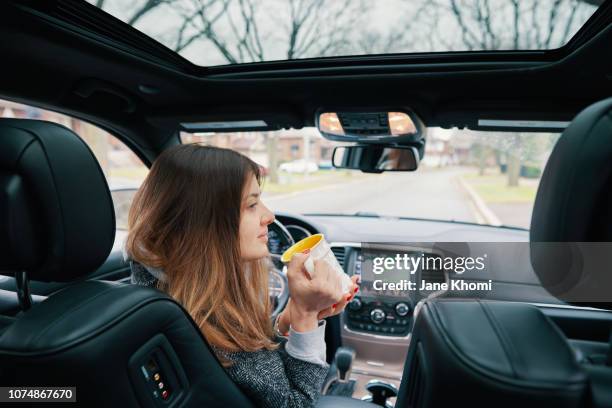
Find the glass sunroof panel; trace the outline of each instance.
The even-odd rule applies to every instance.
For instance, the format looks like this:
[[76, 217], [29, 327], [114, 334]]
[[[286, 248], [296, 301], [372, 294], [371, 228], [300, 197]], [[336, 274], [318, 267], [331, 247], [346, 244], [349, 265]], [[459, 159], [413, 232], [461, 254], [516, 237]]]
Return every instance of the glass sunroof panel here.
[[427, 52], [555, 49], [565, 45], [596, 10], [604, 0], [344, 0], [88, 0], [93, 4], [143, 32], [199, 66], [211, 66], [269, 61], [341, 56]]

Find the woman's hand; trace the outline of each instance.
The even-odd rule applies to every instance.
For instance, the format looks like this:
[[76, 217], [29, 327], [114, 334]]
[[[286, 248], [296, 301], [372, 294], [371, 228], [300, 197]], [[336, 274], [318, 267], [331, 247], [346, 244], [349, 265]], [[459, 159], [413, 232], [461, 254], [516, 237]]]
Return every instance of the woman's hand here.
[[[320, 320], [332, 316], [340, 314], [344, 310], [346, 306], [352, 299], [358, 290], [359, 288], [359, 277], [354, 275], [351, 279], [353, 283], [350, 291], [342, 299], [338, 304], [335, 304], [330, 307], [320, 311], [317, 317]], [[290, 298], [285, 308], [279, 317], [278, 328], [281, 333], [288, 333], [291, 325], [291, 311], [292, 307]]]
[[297, 331], [307, 331], [315, 329], [318, 325], [318, 315], [320, 311], [330, 308], [334, 304], [339, 304], [344, 295], [341, 291], [340, 282], [336, 275], [335, 271], [323, 260], [314, 260], [314, 270], [310, 278], [303, 264], [308, 255], [299, 253], [293, 256], [291, 261], [288, 266], [287, 276], [292, 300], [291, 307], [291, 325]]
[[341, 293], [340, 283], [334, 270], [324, 261], [315, 260], [313, 276], [309, 277], [304, 267], [304, 261], [308, 255], [296, 253], [288, 267], [288, 278], [291, 295], [294, 301], [289, 301], [279, 320], [279, 330], [285, 332], [289, 330], [289, 324], [298, 331], [310, 330], [306, 328], [302, 330], [298, 328], [305, 326], [313, 328], [317, 327], [316, 321], [326, 317], [336, 315], [343, 311], [346, 305], [358, 290], [357, 277], [352, 277], [353, 284], [348, 294]]
[[359, 276], [352, 276], [351, 279], [353, 283], [350, 290], [347, 294], [343, 295], [342, 300], [338, 303], [326, 309], [320, 311], [318, 315], [318, 319], [324, 319], [324, 318], [340, 314], [345, 308], [348, 303], [352, 300], [354, 296], [357, 292], [359, 288]]

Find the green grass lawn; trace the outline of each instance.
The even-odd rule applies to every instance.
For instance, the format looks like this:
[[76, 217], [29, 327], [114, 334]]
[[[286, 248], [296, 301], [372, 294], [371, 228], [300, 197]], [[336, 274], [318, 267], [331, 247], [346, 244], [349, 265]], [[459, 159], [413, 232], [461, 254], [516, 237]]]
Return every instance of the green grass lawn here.
[[514, 187], [507, 186], [507, 174], [502, 174], [486, 175], [480, 176], [476, 173], [468, 174], [462, 176], [467, 183], [472, 186], [485, 202], [492, 203], [530, 203], [534, 201], [537, 189], [537, 180], [519, 178], [519, 185]]

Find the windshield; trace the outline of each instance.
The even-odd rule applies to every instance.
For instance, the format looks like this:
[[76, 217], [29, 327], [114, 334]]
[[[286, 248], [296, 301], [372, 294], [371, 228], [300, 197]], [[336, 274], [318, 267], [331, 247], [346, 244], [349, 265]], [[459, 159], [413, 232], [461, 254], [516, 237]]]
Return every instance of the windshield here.
[[379, 0], [170, 0], [160, 1], [142, 0], [88, 0], [93, 4], [148, 35], [197, 65], [210, 66], [269, 61], [340, 56], [428, 52], [510, 50], [541, 50], [558, 48], [567, 43], [596, 10], [603, 0], [415, 0]]
[[292, 213], [311, 214], [332, 214], [421, 218], [529, 228], [533, 203], [543, 168], [559, 135], [555, 133], [525, 133], [491, 132], [434, 128], [428, 128], [425, 156], [416, 172], [388, 172], [380, 174], [368, 174], [353, 170], [334, 169], [331, 164], [333, 148], [342, 144], [324, 139], [316, 128], [305, 128], [300, 130], [228, 133], [181, 133], [183, 143], [200, 143], [233, 149], [248, 156], [260, 165], [265, 176], [263, 187], [263, 200], [270, 209]]

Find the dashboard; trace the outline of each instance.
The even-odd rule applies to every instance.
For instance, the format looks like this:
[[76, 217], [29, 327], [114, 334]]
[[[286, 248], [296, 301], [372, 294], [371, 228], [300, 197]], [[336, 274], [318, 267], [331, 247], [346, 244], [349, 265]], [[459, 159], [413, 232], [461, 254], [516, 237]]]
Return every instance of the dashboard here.
[[[369, 243], [401, 243], [404, 247], [407, 243], [476, 242], [529, 242], [529, 233], [525, 230], [477, 225], [466, 223], [370, 216], [321, 215], [296, 215], [278, 212], [275, 217], [286, 229], [295, 242], [308, 234], [323, 233], [338, 260], [348, 275], [361, 275], [360, 289], [333, 325], [339, 325], [339, 341], [343, 346], [352, 348], [356, 353], [352, 368], [352, 376], [361, 387], [373, 379], [380, 379], [399, 386], [404, 370], [414, 313], [419, 301], [430, 296], [451, 296], [447, 293], [422, 291], [374, 290], [368, 280], [366, 263], [368, 256], [386, 256], [379, 251], [368, 254], [367, 250], [374, 248]], [[495, 289], [487, 299], [516, 301], [544, 305], [550, 317], [561, 316], [567, 332], [571, 320], [571, 330], [576, 330], [576, 321], [568, 317], [564, 304], [544, 290], [535, 276], [530, 277], [516, 272], [528, 268], [516, 263], [497, 265], [499, 279], [496, 283]], [[427, 281], [437, 282], [446, 281], [449, 275], [420, 268], [416, 274], [415, 279], [426, 277]], [[283, 241], [282, 234], [273, 234], [272, 252], [286, 249], [287, 242]], [[602, 326], [602, 351], [606, 348], [607, 330]], [[588, 319], [588, 331], [597, 324]], [[582, 355], [587, 355], [593, 351], [581, 351]], [[580, 342], [573, 345], [579, 349]]]
[[[361, 275], [364, 262], [373, 254], [362, 248], [362, 244], [378, 242], [383, 243], [446, 242], [528, 242], [528, 231], [519, 229], [494, 227], [464, 223], [376, 216], [312, 215], [296, 215], [284, 213], [276, 213], [278, 223], [269, 225], [269, 247], [272, 254], [281, 255], [292, 243], [281, 232], [279, 225], [288, 232], [293, 241], [298, 241], [311, 234], [323, 233], [330, 244], [334, 253], [348, 275]], [[413, 311], [416, 304], [422, 299], [432, 295], [435, 291], [374, 290], [367, 276], [363, 276], [359, 291], [343, 313], [343, 323], [347, 331], [354, 333], [372, 334], [380, 337], [404, 337], [408, 335]], [[512, 278], [497, 283], [496, 290], [491, 296], [496, 299], [546, 303], [560, 303], [544, 290], [534, 276], [532, 280], [512, 282]], [[448, 275], [443, 272], [420, 269], [414, 276], [414, 280], [425, 279], [429, 282], [448, 282]], [[430, 253], [424, 253], [429, 257], [437, 255]], [[508, 269], [508, 275], [512, 275], [512, 270]], [[278, 288], [270, 288], [278, 292]]]

